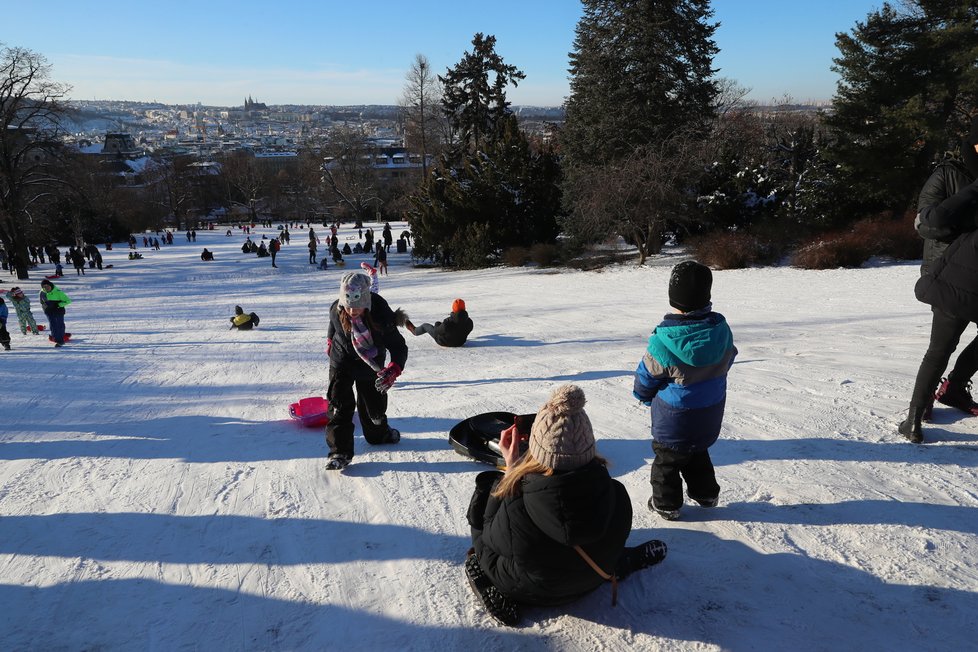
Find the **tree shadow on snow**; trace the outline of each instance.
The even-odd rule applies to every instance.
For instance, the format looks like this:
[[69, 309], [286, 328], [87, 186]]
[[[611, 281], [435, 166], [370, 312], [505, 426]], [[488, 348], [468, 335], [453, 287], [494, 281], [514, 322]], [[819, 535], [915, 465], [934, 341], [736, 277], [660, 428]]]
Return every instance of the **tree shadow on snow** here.
[[55, 425], [32, 426], [31, 433], [79, 433], [100, 435], [106, 439], [68, 439], [53, 441], [36, 440], [0, 442], [0, 460], [35, 459], [61, 459], [79, 457], [158, 459], [172, 458], [191, 463], [273, 461], [322, 457], [326, 455], [322, 428], [307, 429], [290, 420], [260, 422], [224, 417], [200, 416], [177, 416], [106, 423], [59, 423]]
[[[808, 460], [850, 462], [864, 461], [901, 463], [926, 461], [930, 463], [974, 467], [978, 466], [978, 455], [962, 455], [961, 450], [978, 452], [978, 437], [969, 438], [977, 444], [973, 446], [924, 446], [911, 444], [895, 433], [892, 442], [873, 442], [846, 440], [835, 438], [758, 439], [754, 440], [720, 438], [710, 450], [711, 458], [716, 466], [736, 465], [747, 461], [781, 460]], [[941, 433], [953, 441], [956, 435], [931, 427], [925, 429], [925, 441], [940, 441]]]
[[954, 531], [978, 536], [978, 510], [966, 506], [925, 503], [915, 503], [893, 500], [853, 500], [845, 502], [777, 505], [769, 502], [740, 502], [728, 504], [710, 511], [709, 516], [755, 522], [817, 526], [868, 525], [898, 525], [913, 528], [925, 528], [937, 530]]
[[[667, 531], [641, 530], [632, 532], [631, 546], [652, 538], [663, 538], [669, 546], [669, 554], [663, 564], [638, 572], [620, 583], [617, 608], [610, 606], [610, 590], [605, 584], [581, 600], [563, 608], [526, 610], [527, 619], [541, 621], [569, 616], [634, 633], [641, 633], [675, 642], [712, 645], [724, 650], [741, 651], [770, 649], [815, 650], [844, 649], [924, 649], [940, 639], [942, 649], [973, 646], [973, 633], [978, 625], [978, 593], [942, 587], [887, 583], [871, 573], [840, 563], [812, 558], [798, 553], [764, 553], [740, 541], [721, 538], [709, 532], [676, 528]], [[947, 512], [939, 520], [952, 518]]]
[[470, 543], [468, 538], [399, 525], [284, 517], [259, 517], [221, 514], [188, 516], [154, 513], [73, 513], [4, 517], [0, 523], [0, 553], [25, 555], [96, 559], [104, 561], [153, 562], [172, 564], [263, 564], [284, 566], [412, 559], [454, 560]]
[[[331, 586], [329, 568], [309, 579], [314, 595], [306, 595], [297, 587], [294, 601], [220, 588], [190, 586], [147, 579], [87, 580], [42, 587], [0, 584], [0, 603], [10, 606], [0, 614], [0, 640], [6, 649], [202, 649], [273, 650], [296, 649], [483, 649], [488, 641], [502, 649], [542, 649], [546, 638], [538, 634], [498, 628], [489, 632], [470, 623], [452, 624], [411, 622], [402, 617], [383, 615], [392, 611], [389, 604], [368, 611], [339, 606], [347, 601], [343, 586]], [[416, 602], [427, 602], [427, 583], [413, 591]], [[315, 600], [327, 600], [335, 604], [315, 604]]]
[[[506, 378], [500, 377], [466, 380], [452, 379], [440, 381], [406, 381], [397, 385], [400, 391], [442, 389], [450, 389], [465, 386], [477, 386], [516, 382], [520, 383], [529, 382], [582, 382], [627, 376], [631, 376], [634, 372], [626, 370], [596, 370], [550, 376], [531, 377], [527, 376]], [[499, 410], [505, 410], [506, 406], [500, 406]]]

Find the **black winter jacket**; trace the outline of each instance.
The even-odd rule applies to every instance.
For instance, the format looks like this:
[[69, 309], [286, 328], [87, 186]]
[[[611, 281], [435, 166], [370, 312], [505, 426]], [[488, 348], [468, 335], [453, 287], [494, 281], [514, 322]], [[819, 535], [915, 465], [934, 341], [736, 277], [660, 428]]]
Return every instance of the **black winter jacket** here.
[[969, 171], [960, 161], [949, 160], [940, 164], [931, 174], [921, 191], [918, 200], [918, 212], [915, 222], [918, 233], [925, 238], [921, 276], [926, 275], [931, 267], [957, 237], [978, 227], [978, 187]]
[[[371, 331], [378, 354], [375, 361], [382, 367], [386, 365], [387, 352], [390, 352], [391, 361], [396, 363], [404, 370], [408, 354], [407, 345], [397, 327], [395, 314], [385, 299], [375, 293], [371, 293], [371, 304], [369, 311], [376, 329]], [[329, 324], [327, 336], [332, 342], [330, 350], [330, 366], [342, 368], [355, 378], [366, 380], [376, 378], [376, 372], [359, 357], [353, 347], [351, 335], [343, 330], [339, 317], [338, 299], [331, 306], [329, 312]]]
[[489, 496], [483, 515], [469, 511], [469, 521], [473, 528], [473, 544], [481, 567], [497, 589], [512, 599], [529, 604], [554, 605], [569, 602], [593, 590], [605, 582], [572, 547], [579, 544], [605, 573], [613, 574], [631, 529], [632, 513], [630, 500], [624, 485], [611, 478], [602, 463], [594, 461], [582, 468], [549, 476], [531, 475], [523, 480], [522, 495], [502, 499]]
[[447, 347], [459, 347], [465, 344], [467, 337], [471, 332], [473, 328], [473, 323], [465, 310], [451, 313], [445, 320], [435, 323], [435, 328], [433, 334], [433, 338], [439, 345]]
[[978, 229], [959, 237], [952, 243], [932, 266], [928, 274], [920, 278], [914, 287], [917, 299], [954, 317], [978, 323]]

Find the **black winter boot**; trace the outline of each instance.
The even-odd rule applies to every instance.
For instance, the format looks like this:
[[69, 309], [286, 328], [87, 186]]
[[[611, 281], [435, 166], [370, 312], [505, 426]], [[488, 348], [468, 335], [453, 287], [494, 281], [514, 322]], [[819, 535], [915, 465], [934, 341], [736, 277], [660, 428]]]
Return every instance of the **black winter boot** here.
[[641, 545], [634, 547], [626, 547], [623, 551], [616, 566], [616, 575], [619, 579], [623, 579], [635, 571], [650, 567], [661, 562], [666, 557], [667, 549], [665, 542], [658, 540], [651, 540]]
[[907, 418], [899, 425], [898, 430], [900, 434], [913, 443], [923, 443], [923, 437], [921, 425], [923, 410], [916, 407], [910, 407]]
[[494, 586], [482, 570], [475, 554], [471, 552], [465, 561], [464, 568], [469, 585], [488, 613], [500, 624], [511, 626], [517, 625], [521, 619], [519, 607], [517, 603], [504, 595]]

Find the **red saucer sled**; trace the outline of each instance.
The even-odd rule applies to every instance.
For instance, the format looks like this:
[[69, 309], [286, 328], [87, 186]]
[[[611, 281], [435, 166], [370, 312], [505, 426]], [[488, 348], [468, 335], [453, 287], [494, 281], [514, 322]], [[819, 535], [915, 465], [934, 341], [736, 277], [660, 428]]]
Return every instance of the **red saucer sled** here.
[[[456, 452], [471, 459], [501, 468], [506, 466], [499, 445], [501, 433], [516, 423], [520, 432], [527, 436], [536, 414], [519, 415], [509, 412], [490, 412], [471, 417], [456, 424], [449, 432], [449, 442]], [[521, 441], [520, 452], [525, 452], [527, 444]]]
[[[71, 333], [66, 332], [64, 335], [64, 341], [66, 342], [70, 341], [71, 337]], [[55, 341], [53, 336], [49, 336], [48, 338], [50, 342], [54, 342]], [[42, 326], [38, 325], [38, 330], [43, 330]]]
[[295, 420], [299, 421], [304, 427], [320, 427], [328, 424], [328, 402], [325, 398], [319, 397], [308, 397], [301, 399], [296, 403], [292, 403], [289, 407], [290, 416]]

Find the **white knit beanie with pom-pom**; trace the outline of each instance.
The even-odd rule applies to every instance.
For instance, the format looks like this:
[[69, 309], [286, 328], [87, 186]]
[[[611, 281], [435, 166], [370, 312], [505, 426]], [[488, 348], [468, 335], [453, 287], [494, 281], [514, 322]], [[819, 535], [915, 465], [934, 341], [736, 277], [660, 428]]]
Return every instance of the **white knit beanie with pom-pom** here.
[[557, 471], [576, 469], [590, 462], [595, 456], [595, 442], [592, 428], [589, 418], [583, 410], [586, 400], [582, 389], [575, 385], [565, 385], [555, 390], [548, 402], [538, 412], [532, 425], [529, 446], [529, 453], [542, 464]]

